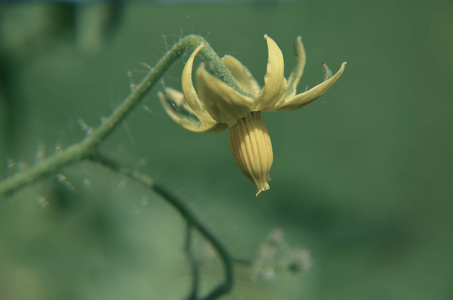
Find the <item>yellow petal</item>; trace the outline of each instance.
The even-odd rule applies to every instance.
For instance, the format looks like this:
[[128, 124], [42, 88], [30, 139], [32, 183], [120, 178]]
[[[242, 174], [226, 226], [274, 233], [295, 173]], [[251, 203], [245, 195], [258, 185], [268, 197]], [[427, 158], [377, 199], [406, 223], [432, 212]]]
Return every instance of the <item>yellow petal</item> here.
[[200, 100], [196, 91], [194, 87], [192, 79], [192, 75], [193, 65], [195, 57], [204, 46], [203, 43], [196, 48], [187, 61], [184, 67], [182, 75], [182, 80], [181, 82], [182, 86], [182, 90], [184, 97], [186, 105], [191, 108], [196, 115], [201, 114], [205, 114], [206, 110], [203, 104]]
[[269, 36], [265, 35], [264, 38], [266, 39], [268, 48], [268, 58], [267, 69], [264, 81], [265, 83], [263, 88], [255, 101], [254, 111], [259, 111], [263, 110], [268, 111], [273, 111], [276, 103], [280, 101], [285, 97], [287, 90], [287, 83], [284, 77], [284, 61], [282, 53], [280, 49], [274, 41]]
[[260, 87], [259, 85], [250, 72], [243, 64], [233, 57], [226, 54], [222, 59], [223, 62], [230, 72], [235, 81], [242, 90], [247, 93], [254, 97], [258, 95], [260, 91]]
[[204, 64], [201, 64], [196, 73], [197, 79], [197, 84], [201, 101], [206, 109], [212, 117], [215, 120], [220, 123], [225, 123], [230, 127], [236, 124], [237, 120], [243, 117], [250, 112], [250, 109], [253, 104], [253, 99], [244, 95], [243, 95], [221, 81], [206, 71]]
[[161, 103], [163, 107], [169, 116], [177, 123], [181, 125], [188, 130], [196, 132], [208, 132], [219, 133], [228, 127], [224, 124], [220, 124], [216, 122], [208, 116], [201, 116], [203, 117], [196, 116], [192, 110], [184, 104], [184, 98], [183, 94], [175, 90], [170, 88], [166, 88], [165, 93], [159, 92], [158, 94]]
[[288, 79], [288, 88], [287, 95], [286, 97], [290, 98], [296, 95], [296, 89], [302, 76], [306, 61], [306, 56], [304, 48], [302, 43], [301, 36], [298, 36], [294, 48], [297, 60], [296, 65], [293, 70]]
[[171, 106], [173, 110], [177, 109], [181, 109], [187, 111], [186, 115], [187, 114], [191, 114], [195, 116], [199, 121], [206, 123], [217, 123], [209, 114], [206, 110], [200, 110], [194, 111], [190, 107], [186, 105], [186, 101], [184, 97], [184, 94], [174, 89], [170, 88], [165, 88], [165, 92], [164, 96], [166, 96], [167, 104]]
[[189, 107], [187, 107], [184, 103], [184, 94], [172, 88], [165, 88], [164, 90], [165, 94], [161, 93], [166, 99], [168, 101], [172, 103], [170, 103], [165, 104], [174, 108], [177, 107], [182, 107], [189, 112], [189, 113], [194, 114], [193, 110]]
[[[346, 62], [343, 62], [338, 72], [333, 76], [321, 83], [309, 90], [303, 93], [297, 95], [291, 98], [286, 99], [277, 105], [277, 110], [285, 112], [291, 112], [295, 110], [306, 106], [311, 103], [319, 97], [326, 91], [339, 79], [343, 72], [346, 64]], [[324, 65], [325, 70], [327, 77], [330, 70]]]

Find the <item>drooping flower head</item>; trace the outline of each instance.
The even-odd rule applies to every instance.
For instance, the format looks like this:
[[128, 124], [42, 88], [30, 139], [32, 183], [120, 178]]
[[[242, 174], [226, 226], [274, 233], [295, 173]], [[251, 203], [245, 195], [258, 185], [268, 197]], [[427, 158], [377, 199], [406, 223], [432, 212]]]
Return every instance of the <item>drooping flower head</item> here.
[[265, 35], [268, 48], [268, 62], [263, 88], [261, 88], [248, 69], [232, 56], [227, 55], [221, 58], [241, 91], [237, 91], [207, 71], [204, 63], [201, 63], [196, 72], [198, 93], [194, 86], [192, 76], [194, 59], [204, 46], [203, 44], [197, 47], [187, 61], [182, 74], [182, 93], [170, 88], [165, 88], [164, 93], [159, 92], [159, 97], [164, 108], [173, 120], [189, 130], [196, 132], [212, 132], [217, 133], [229, 128], [229, 144], [236, 162], [242, 171], [257, 187], [257, 195], [262, 191], [269, 190], [270, 172], [273, 160], [272, 146], [267, 128], [261, 116], [261, 112], [281, 111], [290, 113], [295, 110], [306, 106], [314, 101], [333, 85], [340, 78], [347, 62], [343, 62], [338, 72], [334, 76], [327, 66], [323, 63], [325, 74], [323, 82], [304, 92], [297, 94], [296, 89], [302, 75], [306, 59], [304, 48], [300, 37], [298, 37], [295, 46], [297, 62], [288, 79], [284, 78], [284, 62], [281, 50], [269, 36]]

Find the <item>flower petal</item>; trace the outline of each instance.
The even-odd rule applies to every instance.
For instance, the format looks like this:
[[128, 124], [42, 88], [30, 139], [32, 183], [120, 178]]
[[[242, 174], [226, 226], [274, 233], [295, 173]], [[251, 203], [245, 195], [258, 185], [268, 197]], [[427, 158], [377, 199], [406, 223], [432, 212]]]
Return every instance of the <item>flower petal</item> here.
[[247, 93], [254, 97], [258, 95], [261, 89], [259, 85], [250, 72], [244, 65], [235, 58], [229, 55], [225, 55], [222, 59], [223, 62], [230, 72], [235, 81], [242, 90]]
[[297, 94], [296, 93], [296, 89], [302, 76], [306, 61], [306, 56], [304, 48], [302, 43], [301, 36], [298, 36], [295, 44], [294, 47], [295, 52], [297, 61], [295, 66], [288, 79], [288, 87], [287, 96], [285, 96], [289, 98], [292, 97]]
[[190, 108], [184, 104], [184, 98], [183, 94], [176, 90], [170, 88], [166, 88], [164, 93], [160, 92], [158, 94], [162, 105], [165, 110], [170, 117], [177, 123], [181, 125], [188, 130], [196, 132], [212, 132], [217, 133], [222, 131], [228, 127], [224, 124], [220, 124], [215, 121], [208, 115], [204, 115], [196, 116]]
[[204, 44], [201, 44], [195, 49], [187, 61], [184, 67], [182, 75], [182, 82], [181, 80], [182, 87], [182, 91], [184, 96], [185, 104], [192, 109], [192, 110], [196, 115], [201, 114], [205, 114], [206, 110], [203, 104], [200, 100], [196, 91], [193, 84], [192, 77], [193, 65], [195, 57], [204, 46]]
[[287, 83], [284, 77], [284, 61], [282, 53], [278, 46], [269, 36], [265, 35], [264, 38], [266, 39], [268, 48], [268, 61], [266, 74], [264, 80], [265, 84], [259, 95], [257, 97], [253, 111], [259, 111], [263, 110], [268, 111], [273, 111], [275, 104], [282, 100], [285, 96], [287, 91]]
[[[286, 98], [285, 100], [278, 104], [276, 110], [290, 113], [295, 110], [306, 106], [315, 100], [319, 97], [326, 91], [339, 79], [343, 72], [346, 64], [346, 62], [343, 62], [338, 72], [333, 76], [309, 90], [303, 93], [297, 95], [291, 98]], [[325, 72], [327, 77], [329, 75], [330, 71], [324, 63]]]
[[204, 64], [201, 64], [196, 73], [197, 79], [197, 84], [201, 101], [213, 119], [220, 123], [225, 123], [230, 127], [236, 124], [237, 120], [244, 117], [245, 115], [249, 113], [254, 101], [252, 98], [243, 95], [206, 71]]

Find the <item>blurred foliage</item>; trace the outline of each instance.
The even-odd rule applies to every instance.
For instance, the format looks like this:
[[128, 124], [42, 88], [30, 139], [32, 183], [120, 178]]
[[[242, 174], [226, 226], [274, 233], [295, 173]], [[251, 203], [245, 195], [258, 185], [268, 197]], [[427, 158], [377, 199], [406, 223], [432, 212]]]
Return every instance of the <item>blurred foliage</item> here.
[[[231, 54], [243, 61], [262, 84], [267, 54], [263, 34], [272, 36], [284, 52], [287, 71], [292, 69], [292, 45], [297, 35], [302, 35], [307, 54], [307, 64], [300, 88], [322, 81], [322, 61], [335, 71], [343, 60], [349, 61], [345, 74], [336, 85], [312, 105], [293, 114], [271, 113], [263, 115], [272, 137], [275, 155], [270, 190], [255, 198], [253, 185], [240, 173], [229, 150], [226, 134], [212, 135], [190, 133], [171, 121], [159, 106], [155, 89], [146, 97], [144, 103], [104, 145], [103, 151], [139, 168], [173, 188], [195, 210], [238, 258], [255, 258], [270, 231], [281, 227], [289, 244], [311, 251], [313, 267], [299, 276], [279, 270], [271, 280], [252, 281], [249, 267], [238, 266], [236, 287], [229, 299], [451, 299], [453, 274], [453, 220], [452, 95], [449, 81], [453, 78], [453, 4], [446, 0], [428, 1], [368, 2], [356, 1], [307, 1], [264, 4], [161, 4], [131, 3], [113, 7], [86, 6], [71, 4], [0, 4], [0, 157], [6, 166], [0, 168], [2, 179], [79, 140], [85, 134], [78, 124], [97, 125], [129, 92], [129, 85], [137, 82], [148, 68], [180, 37], [193, 32], [205, 36], [220, 55]], [[184, 253], [184, 221], [163, 201], [136, 184], [89, 163], [82, 163], [60, 170], [55, 176], [25, 189], [0, 204], [0, 299], [183, 299], [190, 287], [190, 265]], [[202, 262], [202, 290], [207, 291], [222, 275], [215, 257]], [[166, 85], [178, 88], [183, 64], [180, 60], [164, 79]], [[209, 256], [209, 249], [202, 247], [199, 251]]]

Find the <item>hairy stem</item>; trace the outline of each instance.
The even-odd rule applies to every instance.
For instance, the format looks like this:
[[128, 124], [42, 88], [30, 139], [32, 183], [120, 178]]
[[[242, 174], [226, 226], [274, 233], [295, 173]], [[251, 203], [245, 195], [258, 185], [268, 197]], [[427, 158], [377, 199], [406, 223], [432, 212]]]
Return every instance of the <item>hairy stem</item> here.
[[231, 256], [223, 245], [211, 231], [199, 220], [177, 196], [160, 184], [156, 182], [148, 175], [138, 170], [122, 165], [116, 161], [99, 154], [95, 154], [90, 157], [92, 161], [96, 162], [118, 173], [126, 176], [136, 181], [149, 188], [161, 196], [178, 211], [181, 215], [188, 223], [199, 231], [203, 237], [207, 239], [215, 249], [219, 256], [224, 266], [224, 282], [218, 285], [202, 299], [207, 300], [217, 299], [221, 296], [227, 294], [231, 289], [233, 285], [233, 264]]
[[201, 57], [211, 66], [210, 71], [218, 78], [237, 90], [240, 90], [231, 76], [231, 75], [216, 53], [202, 36], [190, 35], [183, 38], [177, 43], [160, 59], [156, 65], [114, 111], [111, 116], [104, 120], [101, 125], [81, 141], [55, 154], [47, 159], [27, 170], [18, 173], [0, 182], [0, 197], [15, 192], [39, 179], [52, 173], [63, 167], [86, 158], [96, 151], [99, 146], [140, 102], [146, 94], [158, 81], [176, 60], [187, 50], [192, 50], [202, 43], [206, 44], [201, 51]]

